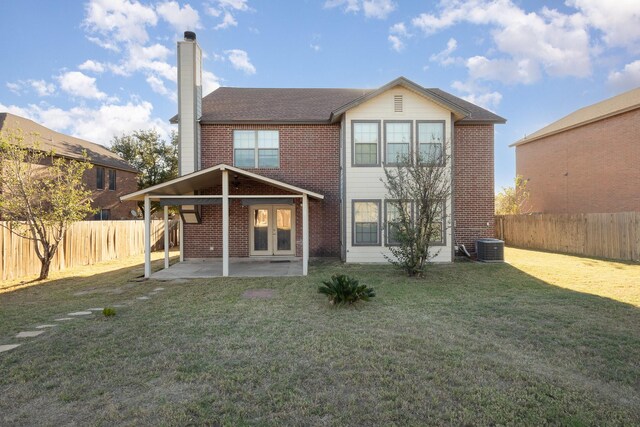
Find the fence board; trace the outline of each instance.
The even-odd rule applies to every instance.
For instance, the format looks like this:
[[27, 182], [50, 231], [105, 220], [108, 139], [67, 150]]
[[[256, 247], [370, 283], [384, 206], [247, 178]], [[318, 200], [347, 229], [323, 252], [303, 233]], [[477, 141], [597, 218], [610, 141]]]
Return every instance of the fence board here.
[[[139, 220], [127, 220], [123, 221], [83, 221], [72, 224], [66, 232], [51, 265], [51, 272], [60, 271], [76, 266], [94, 264], [98, 262], [141, 254], [144, 252], [144, 222]], [[19, 237], [5, 227], [0, 227], [0, 280], [11, 280], [39, 274], [40, 268], [40, 262], [36, 255], [33, 241]], [[164, 246], [164, 220], [151, 220], [151, 242], [153, 250], [161, 250]], [[170, 221], [170, 240], [175, 246], [178, 242], [178, 220]], [[5, 221], [2, 225], [9, 226]]]
[[496, 216], [496, 235], [503, 240], [510, 246], [597, 257], [624, 260], [640, 261], [640, 212], [623, 212], [621, 213], [552, 214], [508, 215]]

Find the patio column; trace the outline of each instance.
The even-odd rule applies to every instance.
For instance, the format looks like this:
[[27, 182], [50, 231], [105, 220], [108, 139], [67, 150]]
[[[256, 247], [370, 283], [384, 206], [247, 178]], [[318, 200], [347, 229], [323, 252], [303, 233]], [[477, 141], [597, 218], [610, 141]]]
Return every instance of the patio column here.
[[164, 267], [165, 269], [169, 268], [169, 231], [168, 210], [168, 206], [164, 206]]
[[308, 273], [309, 249], [309, 217], [308, 212], [309, 208], [308, 203], [308, 195], [303, 193], [302, 204], [303, 211], [302, 216], [303, 225], [302, 223], [303, 243], [303, 274], [305, 277]]
[[229, 276], [229, 174], [228, 170], [223, 169], [222, 172], [222, 245], [222, 257], [223, 277]]
[[179, 237], [178, 235], [179, 241], [179, 252], [180, 250], [179, 260], [180, 262], [184, 262], [184, 226], [181, 216], [179, 219]]
[[145, 233], [144, 237], [145, 241], [145, 254], [144, 277], [149, 279], [151, 272], [151, 248], [150, 225], [150, 200], [149, 195], [144, 195], [144, 225]]

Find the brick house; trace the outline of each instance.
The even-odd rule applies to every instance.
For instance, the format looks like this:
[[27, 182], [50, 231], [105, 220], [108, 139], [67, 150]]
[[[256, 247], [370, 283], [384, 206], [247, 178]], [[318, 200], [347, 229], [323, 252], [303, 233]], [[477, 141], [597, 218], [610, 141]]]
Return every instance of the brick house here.
[[[494, 236], [494, 125], [506, 120], [486, 110], [438, 89], [428, 89], [401, 77], [377, 89], [220, 88], [201, 99], [201, 52], [193, 33], [186, 32], [184, 41], [178, 42], [178, 92], [179, 114], [171, 120], [179, 125], [180, 178], [125, 196], [125, 200], [160, 201], [161, 205], [179, 205], [181, 210], [183, 233], [181, 259], [223, 258], [223, 275], [228, 275], [228, 257], [301, 256], [305, 275], [309, 256], [339, 257], [346, 262], [384, 262], [394, 239], [386, 224], [392, 221], [394, 204], [385, 198], [384, 166], [392, 164], [399, 154], [415, 156], [416, 151], [438, 153], [445, 147], [451, 156], [452, 197], [443, 202], [440, 237], [434, 244], [434, 262], [452, 262], [456, 245], [463, 244], [471, 250], [477, 238]], [[147, 275], [151, 272], [147, 256]]]
[[137, 190], [137, 175], [138, 171], [117, 155], [101, 145], [56, 132], [33, 121], [10, 113], [0, 113], [0, 132], [20, 129], [29, 143], [28, 135], [37, 134], [39, 143], [42, 149], [48, 151], [53, 150], [56, 156], [72, 159], [82, 159], [84, 151], [93, 165], [91, 169], [85, 171], [83, 177], [84, 185], [92, 191], [92, 205], [97, 211], [96, 215], [92, 215], [86, 220], [107, 220], [132, 219], [131, 211], [137, 209], [136, 201], [121, 201], [119, 197]]
[[610, 213], [640, 210], [640, 87], [578, 110], [512, 144], [516, 150], [516, 173], [527, 180], [527, 189], [530, 193], [527, 209], [531, 212], [550, 213]]

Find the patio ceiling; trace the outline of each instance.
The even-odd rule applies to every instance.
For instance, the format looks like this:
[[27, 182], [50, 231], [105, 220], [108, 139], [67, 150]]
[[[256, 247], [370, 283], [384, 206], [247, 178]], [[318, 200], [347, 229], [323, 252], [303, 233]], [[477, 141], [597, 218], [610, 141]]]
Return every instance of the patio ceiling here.
[[190, 195], [199, 190], [222, 185], [222, 172], [226, 170], [233, 174], [259, 182], [290, 192], [300, 194], [305, 194], [314, 199], [324, 199], [323, 195], [298, 187], [273, 179], [269, 178], [224, 164], [222, 164], [205, 169], [132, 193], [122, 196], [120, 200], [125, 201], [129, 200], [138, 201], [142, 201], [147, 194], [151, 200], [156, 200], [164, 196]]

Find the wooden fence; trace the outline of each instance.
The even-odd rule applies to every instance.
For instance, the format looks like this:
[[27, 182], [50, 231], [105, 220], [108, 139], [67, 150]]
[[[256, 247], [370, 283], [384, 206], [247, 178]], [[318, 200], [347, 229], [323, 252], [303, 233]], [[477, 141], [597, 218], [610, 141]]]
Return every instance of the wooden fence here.
[[496, 236], [505, 241], [506, 245], [523, 248], [549, 250], [548, 251], [614, 259], [640, 261], [640, 212], [624, 212], [619, 213], [557, 214], [504, 215], [496, 217]]
[[[98, 262], [131, 256], [144, 253], [144, 220], [126, 220], [124, 221], [83, 221], [72, 224], [66, 233], [51, 264], [51, 272], [60, 271], [70, 267], [94, 264]], [[41, 264], [35, 252], [33, 241], [19, 237], [6, 228], [0, 227], [0, 280], [10, 280], [39, 274]], [[151, 239], [152, 249], [159, 250], [164, 247], [164, 220], [151, 220]], [[170, 242], [174, 245], [178, 245], [178, 221], [170, 221]]]

